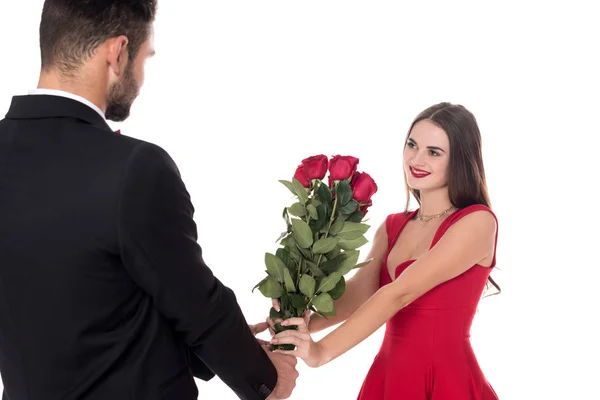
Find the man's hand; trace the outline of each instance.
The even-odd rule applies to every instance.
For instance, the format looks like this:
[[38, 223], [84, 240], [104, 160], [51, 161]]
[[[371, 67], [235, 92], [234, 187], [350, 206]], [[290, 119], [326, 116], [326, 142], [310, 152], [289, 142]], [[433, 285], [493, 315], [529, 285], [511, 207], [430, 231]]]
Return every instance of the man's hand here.
[[274, 353], [267, 349], [266, 350], [267, 354], [273, 363], [277, 370], [278, 376], [277, 383], [273, 391], [267, 400], [280, 400], [289, 398], [296, 385], [296, 381], [299, 375], [296, 369], [297, 361], [296, 357]]
[[[254, 324], [249, 324], [249, 327], [254, 336], [256, 336], [269, 328], [269, 326], [267, 322], [260, 322], [262, 323]], [[262, 340], [257, 338], [257, 340], [263, 347], [266, 346], [270, 346], [270, 342]]]

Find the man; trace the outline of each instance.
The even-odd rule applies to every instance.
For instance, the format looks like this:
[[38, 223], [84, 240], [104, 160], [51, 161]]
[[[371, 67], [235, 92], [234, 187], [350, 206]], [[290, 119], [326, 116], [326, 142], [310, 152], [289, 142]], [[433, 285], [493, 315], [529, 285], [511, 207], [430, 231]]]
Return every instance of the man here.
[[18, 400], [33, 399], [142, 400], [164, 399], [191, 400], [199, 395], [192, 375], [207, 381], [216, 374], [242, 399], [288, 399], [297, 379], [296, 358], [265, 352], [249, 328], [231, 290], [216, 279], [202, 260], [190, 199], [177, 168], [167, 153], [157, 146], [113, 132], [104, 120], [122, 121], [128, 117], [131, 106], [144, 81], [144, 61], [153, 54], [153, 27], [157, 0], [45, 0], [40, 27], [42, 66], [38, 89], [26, 96], [15, 96], [5, 119], [0, 122], [0, 366], [5, 389], [3, 399]]

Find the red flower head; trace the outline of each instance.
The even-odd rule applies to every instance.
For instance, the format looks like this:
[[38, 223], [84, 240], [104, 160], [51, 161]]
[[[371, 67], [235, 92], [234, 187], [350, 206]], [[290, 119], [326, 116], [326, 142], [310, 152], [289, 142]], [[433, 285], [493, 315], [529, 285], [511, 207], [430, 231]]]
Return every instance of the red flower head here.
[[305, 177], [309, 180], [318, 179], [320, 180], [324, 178], [328, 168], [328, 158], [324, 155], [315, 155], [302, 160], [302, 163]]
[[351, 186], [353, 190], [353, 198], [362, 205], [359, 210], [366, 214], [368, 207], [372, 205], [371, 197], [377, 192], [378, 188], [375, 182], [368, 173], [360, 172], [356, 172], [353, 177], [351, 182]]
[[301, 163], [297, 168], [295, 174], [294, 173], [294, 178], [298, 180], [305, 188], [309, 188], [310, 184], [309, 180], [306, 176], [304, 171], [304, 167]]
[[351, 156], [344, 156], [336, 155], [329, 161], [330, 181], [348, 179], [356, 172], [359, 159]]

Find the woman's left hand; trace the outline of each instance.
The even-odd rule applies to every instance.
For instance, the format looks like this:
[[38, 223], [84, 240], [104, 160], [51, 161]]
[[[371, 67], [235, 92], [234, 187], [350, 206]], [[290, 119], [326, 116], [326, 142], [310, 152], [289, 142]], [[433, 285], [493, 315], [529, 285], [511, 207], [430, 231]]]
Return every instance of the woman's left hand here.
[[300, 358], [310, 367], [318, 367], [324, 364], [324, 352], [319, 342], [314, 342], [308, 330], [305, 319], [301, 318], [291, 318], [281, 322], [281, 326], [297, 326], [297, 330], [286, 330], [277, 334], [272, 338], [271, 343], [275, 345], [286, 344], [291, 344], [297, 347], [294, 351], [275, 350], [275, 352], [295, 356]]

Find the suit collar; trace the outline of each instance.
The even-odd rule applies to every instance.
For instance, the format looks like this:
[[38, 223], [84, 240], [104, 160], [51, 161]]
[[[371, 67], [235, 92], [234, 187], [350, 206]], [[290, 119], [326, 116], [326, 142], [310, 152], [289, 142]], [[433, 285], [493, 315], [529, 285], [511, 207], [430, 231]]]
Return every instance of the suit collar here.
[[70, 98], [76, 100], [85, 104], [93, 109], [105, 120], [105, 115], [103, 111], [95, 104], [89, 100], [76, 94], [69, 92], [61, 90], [44, 88], [37, 88], [29, 91], [29, 95], [53, 95]]
[[8, 112], [5, 117], [8, 119], [35, 119], [65, 117], [77, 118], [97, 127], [113, 131], [104, 119], [95, 110], [84, 104], [76, 100], [66, 97], [51, 95], [26, 95], [24, 96], [14, 96]]

